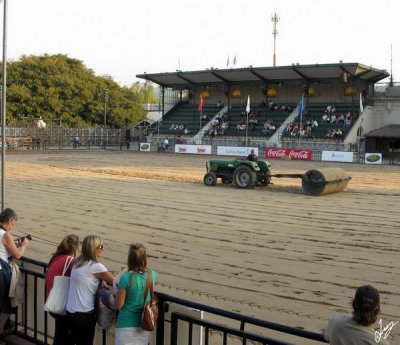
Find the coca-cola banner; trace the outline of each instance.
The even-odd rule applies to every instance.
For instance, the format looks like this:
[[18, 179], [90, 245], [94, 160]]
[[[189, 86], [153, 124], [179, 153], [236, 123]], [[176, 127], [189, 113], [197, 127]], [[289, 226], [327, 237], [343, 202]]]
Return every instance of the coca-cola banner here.
[[265, 151], [265, 157], [268, 158], [286, 159], [297, 160], [312, 160], [312, 155], [313, 151], [311, 150], [288, 149], [280, 148], [266, 148]]

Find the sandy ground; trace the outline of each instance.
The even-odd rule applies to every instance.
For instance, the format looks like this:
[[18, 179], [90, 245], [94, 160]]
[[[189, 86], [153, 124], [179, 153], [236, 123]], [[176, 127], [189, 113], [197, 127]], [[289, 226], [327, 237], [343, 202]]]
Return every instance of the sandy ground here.
[[[399, 259], [400, 237], [400, 167], [271, 160], [273, 173], [294, 173], [324, 166], [343, 166], [353, 178], [345, 192], [319, 197], [310, 197], [302, 193], [300, 180], [274, 179], [274, 185], [250, 190], [240, 190], [230, 186], [205, 187], [202, 182], [208, 157], [128, 152], [65, 152], [15, 153], [7, 156], [7, 181], [6, 190], [7, 206], [15, 208], [20, 216], [14, 235], [32, 234], [33, 238], [27, 256], [46, 261], [58, 242], [68, 233], [101, 235], [105, 242], [104, 264], [111, 270], [117, 271], [126, 258], [129, 242], [141, 242], [148, 248], [150, 266], [156, 269], [159, 275], [157, 290], [181, 297], [296, 327], [319, 332], [334, 312], [350, 312], [352, 298], [356, 287], [368, 283], [375, 285], [382, 293], [383, 324], [400, 321], [400, 280]], [[392, 343], [399, 343], [400, 323], [391, 332]]]

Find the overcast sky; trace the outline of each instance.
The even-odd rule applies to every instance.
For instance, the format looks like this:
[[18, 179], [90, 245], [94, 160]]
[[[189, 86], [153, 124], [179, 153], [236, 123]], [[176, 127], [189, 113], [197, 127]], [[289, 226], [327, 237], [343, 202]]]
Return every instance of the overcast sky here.
[[357, 62], [390, 72], [390, 45], [393, 45], [393, 76], [395, 81], [400, 81], [400, 0], [366, 0], [362, 1], [340, 0], [202, 0], [198, 1], [166, 0], [8, 0], [8, 58], [14, 60], [23, 55], [64, 54], [82, 61], [98, 75], [109, 74], [118, 78], [123, 84], [128, 85], [136, 81], [136, 74], [144, 73], [171, 72], [177, 70], [200, 70], [211, 67], [226, 68], [228, 53], [232, 62], [236, 53], [237, 63], [235, 67], [245, 67], [251, 65], [255, 67], [272, 66], [273, 42], [271, 15], [276, 11], [279, 15], [277, 43], [277, 66], [283, 66], [298, 63], [303, 64], [349, 62]]

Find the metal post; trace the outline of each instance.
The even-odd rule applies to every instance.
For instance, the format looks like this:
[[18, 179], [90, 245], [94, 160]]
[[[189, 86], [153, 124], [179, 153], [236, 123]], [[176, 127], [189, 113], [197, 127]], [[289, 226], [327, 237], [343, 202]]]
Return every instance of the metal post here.
[[2, 59], [3, 64], [2, 93], [2, 111], [1, 109], [2, 117], [1, 125], [2, 127], [2, 155], [1, 159], [2, 163], [1, 173], [2, 197], [2, 210], [6, 209], [5, 208], [5, 164], [6, 142], [5, 137], [6, 133], [5, 128], [6, 130], [6, 77], [7, 47], [7, 0], [3, 0], [4, 7], [3, 14], [3, 61]]
[[107, 107], [108, 95], [108, 91], [106, 88], [104, 91], [104, 127], [106, 127], [107, 121]]

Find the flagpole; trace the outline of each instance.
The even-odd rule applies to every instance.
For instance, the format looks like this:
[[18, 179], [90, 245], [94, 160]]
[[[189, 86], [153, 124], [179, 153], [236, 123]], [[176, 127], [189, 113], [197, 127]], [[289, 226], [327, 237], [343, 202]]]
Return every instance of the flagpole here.
[[246, 124], [246, 142], [245, 140], [246, 144], [246, 148], [248, 145], [248, 122], [249, 114], [250, 113], [246, 112], [247, 115], [246, 116], [247, 119]]
[[299, 137], [299, 148], [301, 148], [300, 146], [301, 138], [301, 134], [302, 122], [304, 107], [304, 94], [302, 94], [300, 106], [300, 120]]
[[200, 123], [200, 126], [199, 131], [201, 131], [202, 125], [202, 116], [203, 112], [201, 108], [199, 123]]
[[248, 94], [248, 98], [246, 108], [246, 121], [247, 119], [246, 124], [246, 148], [248, 145], [248, 136], [249, 114], [251, 109], [250, 104], [250, 97]]

